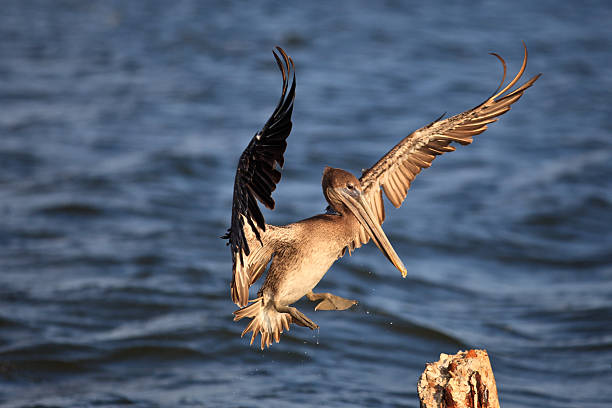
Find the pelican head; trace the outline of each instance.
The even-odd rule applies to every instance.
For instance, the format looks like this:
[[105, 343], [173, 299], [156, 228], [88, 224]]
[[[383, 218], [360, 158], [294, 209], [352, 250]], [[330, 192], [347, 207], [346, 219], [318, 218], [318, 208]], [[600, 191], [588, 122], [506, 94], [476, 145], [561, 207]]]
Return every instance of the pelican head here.
[[337, 212], [343, 216], [354, 216], [370, 235], [376, 245], [392, 264], [401, 272], [404, 278], [408, 272], [386, 236], [378, 220], [362, 191], [360, 182], [355, 176], [348, 172], [341, 169], [326, 167], [323, 174], [322, 184], [323, 192], [330, 206]]

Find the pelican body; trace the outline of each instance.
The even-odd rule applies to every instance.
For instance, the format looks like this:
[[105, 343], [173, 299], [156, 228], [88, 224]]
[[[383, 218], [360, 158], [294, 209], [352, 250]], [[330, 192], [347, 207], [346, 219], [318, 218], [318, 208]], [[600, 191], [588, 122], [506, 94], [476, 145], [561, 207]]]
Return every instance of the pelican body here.
[[[252, 332], [251, 343], [261, 334], [261, 349], [281, 340], [279, 335], [293, 324], [315, 329], [319, 327], [299, 310], [291, 305], [305, 296], [310, 300], [319, 302], [314, 310], [346, 310], [358, 302], [328, 293], [313, 293], [314, 288], [337, 259], [372, 240], [385, 256], [405, 277], [408, 272], [386, 236], [381, 226], [385, 218], [382, 191], [396, 208], [400, 207], [415, 176], [424, 168], [429, 167], [436, 156], [456, 149], [450, 143], [471, 144], [473, 136], [481, 133], [507, 111], [541, 75], [537, 75], [515, 90], [510, 90], [524, 73], [527, 61], [526, 46], [522, 67], [512, 81], [502, 89], [506, 75], [506, 63], [500, 56], [493, 53], [503, 64], [503, 76], [499, 86], [492, 96], [474, 108], [446, 119], [439, 119], [405, 137], [373, 166], [365, 171], [359, 179], [350, 173], [341, 169], [326, 167], [323, 172], [322, 183], [323, 194], [329, 206], [326, 212], [285, 226], [267, 225], [259, 208], [258, 201], [271, 210], [276, 205], [271, 196], [281, 178], [280, 168], [284, 165], [283, 157], [292, 125], [291, 119], [296, 87], [294, 64], [281, 47], [276, 47], [275, 58], [283, 78], [281, 98], [272, 115], [261, 130], [255, 135], [239, 159], [234, 185], [231, 226], [222, 238], [229, 240], [233, 263], [231, 298], [240, 308], [234, 312], [234, 320], [251, 319], [241, 335]], [[249, 289], [264, 273], [269, 263], [266, 278], [256, 298], [249, 300]]]

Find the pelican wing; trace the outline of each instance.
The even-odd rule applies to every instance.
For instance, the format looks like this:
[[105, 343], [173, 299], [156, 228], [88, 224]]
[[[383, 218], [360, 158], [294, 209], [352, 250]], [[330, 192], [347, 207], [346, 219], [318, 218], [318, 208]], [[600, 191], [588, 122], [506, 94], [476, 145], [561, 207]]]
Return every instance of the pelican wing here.
[[282, 167], [284, 163], [284, 153], [287, 145], [286, 140], [292, 128], [291, 118], [295, 94], [295, 76], [293, 60], [279, 47], [275, 47], [280, 56], [274, 51], [274, 56], [282, 74], [282, 92], [281, 97], [273, 113], [262, 129], [255, 135], [240, 157], [235, 178], [232, 211], [231, 226], [222, 238], [229, 240], [228, 244], [231, 248], [233, 267], [233, 276], [231, 286], [232, 300], [241, 307], [248, 303], [248, 288], [261, 274], [272, 254], [264, 248], [264, 236], [266, 232], [265, 220], [258, 206], [257, 200], [270, 209], [274, 209], [275, 203], [271, 195], [282, 176], [276, 166]]
[[[500, 90], [505, 81], [506, 73], [506, 62], [498, 55], [493, 53], [502, 63], [504, 72], [500, 85], [491, 97], [472, 109], [443, 120], [439, 119], [405, 137], [373, 166], [365, 171], [360, 179], [362, 189], [381, 224], [385, 218], [382, 196], [382, 190], [396, 208], [400, 207], [414, 178], [424, 168], [429, 167], [436, 156], [456, 150], [450, 143], [454, 142], [464, 145], [472, 143], [473, 137], [486, 130], [488, 124], [497, 121], [499, 116], [510, 110], [512, 104], [518, 100], [529, 87], [539, 78], [540, 74], [533, 77], [523, 85], [514, 90], [510, 90], [523, 75], [527, 62], [527, 50], [525, 46], [524, 60], [521, 69], [509, 84]], [[362, 227], [360, 232], [349, 249], [357, 248], [369, 241], [370, 237]]]

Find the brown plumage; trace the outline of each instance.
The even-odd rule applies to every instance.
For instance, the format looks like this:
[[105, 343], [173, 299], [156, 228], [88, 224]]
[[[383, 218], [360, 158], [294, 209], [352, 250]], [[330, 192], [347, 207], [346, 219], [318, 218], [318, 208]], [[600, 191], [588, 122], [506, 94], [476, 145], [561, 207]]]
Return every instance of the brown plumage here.
[[[502, 89], [506, 74], [506, 63], [499, 55], [493, 54], [502, 62], [504, 73], [500, 85], [493, 95], [474, 108], [446, 119], [441, 118], [414, 132], [402, 140], [373, 166], [364, 171], [360, 179], [343, 170], [326, 167], [322, 181], [323, 193], [329, 205], [328, 212], [291, 224], [279, 227], [266, 224], [258, 207], [257, 200], [272, 210], [275, 205], [271, 195], [281, 177], [276, 165], [282, 167], [286, 141], [292, 126], [291, 118], [296, 84], [293, 60], [279, 47], [275, 47], [281, 57], [274, 53], [283, 81], [281, 98], [274, 112], [261, 131], [255, 135], [240, 158], [235, 179], [231, 226], [224, 238], [229, 240], [233, 258], [232, 299], [241, 309], [234, 312], [235, 319], [252, 318], [242, 334], [252, 332], [251, 343], [261, 333], [261, 348], [267, 347], [274, 341], [278, 342], [283, 330], [289, 330], [291, 323], [315, 329], [319, 327], [291, 304], [304, 296], [318, 303], [315, 310], [345, 310], [358, 302], [327, 293], [311, 292], [336, 259], [366, 243], [371, 239], [389, 260], [406, 276], [406, 269], [385, 235], [381, 226], [385, 218], [383, 192], [395, 207], [400, 207], [412, 182], [422, 168], [429, 167], [436, 156], [456, 149], [450, 143], [471, 144], [474, 136], [481, 133], [507, 111], [541, 75], [536, 75], [515, 90], [510, 90], [524, 74], [527, 61], [526, 47], [522, 66], [517, 75]], [[264, 272], [270, 262], [265, 280], [256, 299], [248, 300], [249, 288]]]
[[[364, 172], [360, 179], [364, 192], [373, 208], [376, 208], [380, 224], [385, 218], [381, 187], [389, 200], [396, 208], [400, 207], [414, 178], [424, 168], [430, 167], [435, 157], [444, 153], [454, 151], [455, 147], [450, 145], [452, 141], [464, 145], [472, 143], [474, 136], [484, 132], [489, 124], [497, 121], [498, 117], [511, 109], [511, 105], [518, 100], [529, 87], [539, 78], [541, 74], [534, 76], [523, 85], [515, 90], [507, 93], [518, 81], [524, 73], [527, 62], [527, 50], [524, 46], [524, 59], [520, 70], [510, 83], [500, 90], [506, 77], [506, 63], [499, 55], [493, 53], [503, 64], [503, 76], [499, 86], [492, 96], [474, 108], [446, 119], [435, 121], [411, 134], [402, 140], [373, 166]], [[366, 243], [369, 238], [362, 233], [354, 239], [352, 247], [357, 248]]]

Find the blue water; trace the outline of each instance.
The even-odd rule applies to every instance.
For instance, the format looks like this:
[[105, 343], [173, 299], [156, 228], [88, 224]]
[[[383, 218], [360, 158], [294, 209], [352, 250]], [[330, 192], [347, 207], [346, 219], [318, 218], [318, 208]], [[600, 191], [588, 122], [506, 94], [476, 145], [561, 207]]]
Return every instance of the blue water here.
[[[76, 407], [129, 405], [139, 407], [417, 407], [416, 382], [426, 363], [465, 348], [486, 348], [490, 354], [503, 407], [603, 407], [612, 401], [612, 23], [612, 5], [607, 1], [582, 3], [522, 0], [510, 2], [474, 2], [464, 6], [432, 2], [259, 2], [257, 6], [242, 2], [3, 1], [0, 16], [0, 405], [4, 407]], [[315, 312], [309, 301], [298, 306], [321, 327], [317, 333], [297, 326], [264, 353], [240, 337], [244, 322], [232, 323], [230, 252], [219, 237], [229, 225], [234, 172], [239, 154], [272, 111], [280, 92], [280, 78], [270, 50], [281, 44], [296, 61], [298, 87], [283, 179], [274, 195], [278, 209], [264, 212], [268, 223], [285, 224], [325, 210], [319, 179], [326, 164], [360, 174], [405, 135], [446, 112], [453, 114], [475, 106], [496, 88], [502, 69], [489, 52], [496, 51], [508, 60], [510, 74], [519, 69], [524, 39], [531, 54], [526, 77], [542, 72], [542, 77], [511, 110], [471, 145], [439, 158], [416, 179], [401, 210], [389, 208], [384, 228], [410, 272], [405, 280], [371, 244], [336, 263], [318, 287], [360, 302], [357, 308], [342, 312]]]

